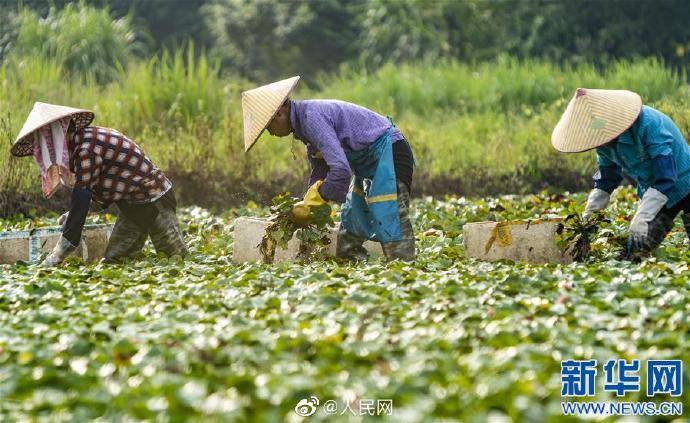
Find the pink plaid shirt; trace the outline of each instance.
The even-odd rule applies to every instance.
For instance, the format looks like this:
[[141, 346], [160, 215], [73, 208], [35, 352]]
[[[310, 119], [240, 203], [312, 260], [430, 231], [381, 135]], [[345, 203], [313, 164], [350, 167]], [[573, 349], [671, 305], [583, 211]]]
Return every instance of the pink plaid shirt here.
[[90, 189], [94, 198], [99, 202], [107, 204], [121, 200], [137, 203], [145, 203], [155, 201], [168, 191], [172, 185], [165, 175], [160, 171], [134, 142], [114, 129], [93, 126], [89, 126], [77, 131], [71, 141], [71, 149], [70, 168], [76, 174], [75, 187]]

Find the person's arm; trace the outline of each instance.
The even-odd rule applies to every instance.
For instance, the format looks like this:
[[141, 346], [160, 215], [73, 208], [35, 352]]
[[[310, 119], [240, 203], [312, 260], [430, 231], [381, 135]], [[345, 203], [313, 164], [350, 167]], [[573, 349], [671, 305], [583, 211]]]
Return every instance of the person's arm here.
[[594, 188], [589, 194], [582, 217], [584, 220], [588, 220], [594, 213], [605, 209], [610, 201], [610, 195], [620, 183], [622, 180], [622, 175], [621, 168], [601, 154], [597, 152], [598, 171], [593, 175], [594, 184]]
[[[309, 158], [311, 169], [310, 175], [307, 188], [310, 187], [319, 180], [323, 180], [326, 178], [328, 171], [328, 166], [325, 161], [318, 152], [311, 148], [308, 148], [307, 151]], [[314, 156], [318, 154], [319, 158]]]
[[628, 246], [628, 253], [643, 250], [648, 247], [649, 229], [649, 223], [653, 221], [668, 201], [668, 195], [675, 185], [677, 180], [676, 165], [672, 147], [674, 140], [672, 133], [664, 126], [661, 116], [654, 116], [642, 129], [639, 135], [643, 146], [651, 159], [654, 180], [651, 187], [646, 190], [640, 201], [636, 212], [630, 223]]
[[91, 191], [83, 188], [75, 187], [72, 192], [71, 203], [71, 207], [66, 220], [63, 225], [62, 234], [50, 254], [45, 258], [41, 264], [42, 267], [51, 267], [59, 264], [70, 254], [76, 249], [80, 242], [85, 219], [88, 212], [91, 198]]
[[640, 133], [642, 143], [647, 153], [651, 158], [654, 181], [652, 187], [665, 195], [671, 191], [677, 182], [677, 176], [676, 163], [672, 147], [674, 140], [673, 135], [663, 124], [661, 118], [658, 119], [645, 126]]
[[71, 253], [76, 249], [80, 242], [84, 223], [89, 210], [92, 194], [90, 187], [93, 182], [97, 180], [102, 166], [102, 159], [98, 156], [86, 150], [76, 152], [74, 169], [75, 173], [75, 185], [72, 191], [70, 210], [62, 229], [62, 234], [52, 251], [40, 265], [44, 267], [49, 267], [54, 266], [60, 263]]
[[75, 247], [79, 245], [84, 224], [90, 207], [92, 194], [89, 189], [75, 187], [72, 191], [70, 210], [62, 229], [62, 236], [70, 242]]
[[320, 195], [326, 200], [341, 203], [345, 201], [351, 178], [351, 170], [344, 151], [332, 125], [328, 122], [322, 114], [318, 113], [311, 113], [306, 116], [303, 130], [306, 137], [322, 155], [327, 169], [324, 181], [319, 190]]
[[604, 156], [597, 152], [597, 160], [598, 168], [593, 177], [595, 189], [599, 189], [610, 194], [619, 186], [623, 179], [621, 167]]
[[63, 235], [72, 245], [77, 246], [81, 239], [81, 235], [85, 220], [92, 203], [92, 195], [91, 186], [100, 176], [102, 165], [102, 158], [88, 150], [82, 150], [77, 152], [74, 162], [75, 184], [72, 193], [70, 210], [63, 228]]

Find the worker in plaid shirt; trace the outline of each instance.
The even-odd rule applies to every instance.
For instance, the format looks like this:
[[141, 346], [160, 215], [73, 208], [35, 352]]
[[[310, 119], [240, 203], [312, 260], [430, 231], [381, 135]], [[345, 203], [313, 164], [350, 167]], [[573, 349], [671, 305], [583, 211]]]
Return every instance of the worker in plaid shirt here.
[[[170, 256], [176, 255], [183, 256], [187, 253], [176, 215], [176, 202], [171, 183], [134, 142], [116, 130], [94, 126], [88, 126], [93, 118], [92, 112], [41, 103], [36, 103], [33, 112], [41, 118], [32, 120], [31, 115], [12, 149], [12, 153], [19, 156], [32, 154], [42, 172], [44, 195], [49, 198], [62, 185], [72, 186], [71, 209], [57, 220], [63, 226], [62, 235], [51, 254], [43, 262], [43, 266], [52, 266], [59, 263], [79, 246], [86, 217], [93, 200], [104, 208], [113, 203], [117, 205], [120, 212], [105, 252], [105, 262], [119, 261], [140, 251], [149, 235], [157, 251]], [[33, 131], [24, 131], [27, 126], [32, 127], [39, 124], [44, 124]], [[29, 132], [22, 139], [22, 132]]]

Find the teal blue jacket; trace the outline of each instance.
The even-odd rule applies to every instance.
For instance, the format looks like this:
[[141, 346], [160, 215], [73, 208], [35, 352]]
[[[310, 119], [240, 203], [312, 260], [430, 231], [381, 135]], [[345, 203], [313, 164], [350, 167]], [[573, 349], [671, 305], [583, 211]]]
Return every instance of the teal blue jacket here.
[[634, 180], [637, 185], [638, 195], [641, 199], [648, 188], [653, 187], [668, 196], [667, 207], [671, 207], [690, 193], [690, 148], [680, 131], [670, 118], [661, 112], [648, 106], [643, 106], [640, 114], [631, 127], [620, 135], [617, 139], [596, 149], [599, 170], [594, 178], [596, 187], [611, 192], [622, 180], [622, 172]]

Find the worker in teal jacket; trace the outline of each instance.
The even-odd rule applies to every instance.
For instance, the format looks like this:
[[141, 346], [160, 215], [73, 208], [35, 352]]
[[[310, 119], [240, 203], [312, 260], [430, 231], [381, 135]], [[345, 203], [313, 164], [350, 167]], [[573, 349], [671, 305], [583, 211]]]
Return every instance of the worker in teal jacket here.
[[627, 248], [629, 257], [655, 250], [673, 227], [674, 218], [681, 212], [686, 232], [690, 238], [690, 148], [677, 127], [669, 117], [652, 107], [643, 106], [639, 94], [622, 90], [593, 90], [579, 88], [553, 132], [552, 143], [557, 150], [564, 152], [578, 152], [596, 148], [598, 169], [594, 176], [594, 188], [588, 198], [583, 217], [587, 218], [608, 205], [611, 193], [623, 181], [623, 173], [636, 183], [639, 200], [637, 211], [630, 224]]

